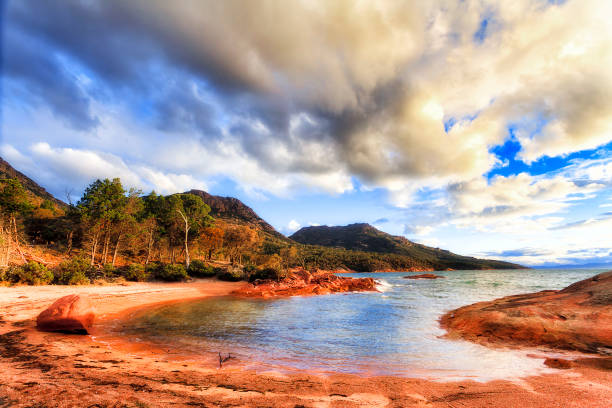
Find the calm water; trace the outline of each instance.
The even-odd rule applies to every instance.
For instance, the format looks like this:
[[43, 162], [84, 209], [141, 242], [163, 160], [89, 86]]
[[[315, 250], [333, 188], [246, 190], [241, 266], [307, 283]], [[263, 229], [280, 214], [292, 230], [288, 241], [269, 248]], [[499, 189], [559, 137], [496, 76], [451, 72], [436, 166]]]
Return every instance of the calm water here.
[[477, 380], [518, 377], [544, 370], [542, 360], [526, 357], [535, 351], [496, 350], [463, 341], [453, 341], [440, 338], [445, 332], [439, 328], [437, 320], [444, 312], [464, 305], [508, 295], [561, 288], [600, 272], [592, 269], [556, 270], [462, 271], [437, 272], [447, 278], [435, 280], [410, 280], [401, 278], [409, 273], [354, 274], [349, 276], [370, 276], [380, 281], [381, 293], [355, 293], [267, 300], [249, 300], [224, 297], [169, 305], [132, 315], [122, 332], [134, 340], [160, 343], [172, 348], [198, 353], [228, 352], [260, 369], [275, 367], [306, 369], [328, 372], [344, 372], [377, 375], [425, 376], [444, 379], [472, 377]]

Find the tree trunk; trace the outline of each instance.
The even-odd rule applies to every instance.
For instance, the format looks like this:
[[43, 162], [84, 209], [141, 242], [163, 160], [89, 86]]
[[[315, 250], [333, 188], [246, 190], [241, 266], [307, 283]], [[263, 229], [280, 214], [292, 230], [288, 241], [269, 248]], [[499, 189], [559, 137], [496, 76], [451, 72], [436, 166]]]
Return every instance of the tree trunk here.
[[92, 241], [91, 259], [90, 264], [91, 265], [93, 266], [95, 261], [95, 255], [97, 247], [98, 233], [99, 232], [96, 232]]
[[116, 259], [121, 238], [122, 238], [122, 233], [119, 233], [115, 246], [112, 261], [112, 265], [114, 268], [116, 260]]
[[184, 240], [185, 252], [185, 260], [186, 266], [188, 269], [190, 262], [189, 252], [188, 245], [188, 234], [190, 229], [189, 225], [189, 221], [185, 214], [184, 214], [179, 210], [178, 209], [176, 210], [183, 219], [185, 223], [185, 236]]
[[149, 237], [147, 250], [147, 254], [145, 262], [145, 265], [148, 265], [149, 262], [152, 249], [153, 241], [153, 231], [152, 229]]
[[25, 257], [20, 248], [19, 243], [18, 229], [17, 228], [16, 218], [13, 215], [12, 219], [14, 235], [15, 245], [16, 249], [22, 260], [25, 264], [27, 261]]
[[106, 232], [104, 243], [103, 255], [102, 264], [103, 265], [107, 263], [108, 251], [110, 244], [110, 227]]
[[9, 265], [10, 255], [10, 228], [6, 227], [4, 221], [3, 221], [1, 229], [2, 233], [4, 236], [6, 248], [5, 254], [5, 258], [3, 259], [2, 266], [7, 266]]
[[67, 240], [67, 255], [69, 256], [71, 252], [72, 248], [73, 235], [74, 231], [75, 230], [70, 230]]
[[185, 256], [186, 268], [188, 268], [190, 263], [190, 258], [188, 244], [188, 234], [189, 230], [186, 224], [185, 237]]
[[175, 263], [175, 248], [173, 247], [171, 247], [170, 256], [172, 265], [173, 264]]

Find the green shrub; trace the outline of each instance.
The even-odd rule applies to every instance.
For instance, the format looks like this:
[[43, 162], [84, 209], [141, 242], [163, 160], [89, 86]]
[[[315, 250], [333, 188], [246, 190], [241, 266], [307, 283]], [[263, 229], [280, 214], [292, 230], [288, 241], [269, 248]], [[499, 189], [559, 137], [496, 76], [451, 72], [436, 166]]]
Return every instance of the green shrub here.
[[268, 267], [257, 270], [249, 276], [249, 281], [252, 282], [256, 280], [280, 280], [288, 276], [288, 271], [283, 269], [279, 267]]
[[215, 271], [213, 267], [206, 265], [203, 261], [199, 260], [194, 260], [190, 262], [189, 267], [187, 271], [189, 276], [198, 278], [211, 277], [215, 275]]
[[105, 281], [103, 280], [109, 281], [113, 279], [117, 276], [118, 272], [117, 268], [107, 263], [101, 268], [93, 266], [88, 265], [85, 271], [85, 275], [91, 282], [100, 281]]
[[8, 280], [6, 276], [6, 268], [0, 268], [0, 282], [4, 282]]
[[157, 274], [158, 274], [158, 270], [163, 267], [163, 265], [157, 262], [151, 262], [146, 265], [145, 266], [145, 273], [150, 277], [156, 278]]
[[256, 266], [252, 264], [248, 264], [243, 267], [243, 274], [245, 279], [250, 280], [251, 276], [253, 276], [258, 270]]
[[147, 281], [151, 275], [145, 270], [145, 266], [140, 264], [130, 264], [127, 268], [123, 274], [126, 280], [140, 282]]
[[160, 280], [167, 281], [182, 281], [188, 279], [187, 272], [182, 264], [167, 264], [156, 269], [155, 278]]
[[93, 274], [91, 270], [93, 269], [90, 265], [87, 259], [81, 257], [77, 257], [61, 263], [54, 271], [55, 282], [59, 284], [70, 285], [90, 284], [90, 280], [87, 276]]
[[47, 269], [46, 265], [31, 261], [24, 265], [10, 267], [6, 272], [5, 278], [12, 283], [22, 283], [30, 285], [42, 285], [51, 283], [53, 279], [53, 273]]
[[239, 281], [244, 279], [245, 277], [244, 272], [241, 268], [233, 266], [230, 266], [230, 267], [225, 270], [224, 270], [218, 274], [218, 279], [226, 281]]
[[103, 267], [100, 271], [103, 276], [101, 276], [105, 279], [111, 279], [118, 275], [119, 274], [119, 270], [112, 265], [107, 263]]

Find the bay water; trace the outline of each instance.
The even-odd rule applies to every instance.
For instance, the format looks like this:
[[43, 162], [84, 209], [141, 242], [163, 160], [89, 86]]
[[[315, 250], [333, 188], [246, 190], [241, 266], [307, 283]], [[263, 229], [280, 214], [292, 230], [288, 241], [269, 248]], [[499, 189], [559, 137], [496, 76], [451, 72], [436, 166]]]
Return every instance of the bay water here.
[[280, 298], [267, 300], [221, 297], [171, 304], [133, 313], [122, 325], [122, 334], [135, 341], [149, 342], [190, 354], [227, 352], [253, 369], [308, 370], [324, 373], [351, 373], [365, 375], [387, 375], [444, 379], [471, 378], [478, 381], [520, 377], [545, 371], [542, 358], [533, 358], [533, 354], [543, 355], [558, 355], [544, 350], [492, 348], [465, 341], [444, 339], [445, 331], [439, 327], [438, 318], [447, 311], [466, 305], [509, 295], [535, 292], [547, 289], [559, 289], [603, 271], [591, 269], [532, 269], [528, 270], [454, 271], [434, 272], [446, 278], [433, 280], [412, 280], [402, 278], [410, 273], [343, 274], [356, 277], [374, 277], [377, 281], [380, 292], [345, 293], [319, 296]]

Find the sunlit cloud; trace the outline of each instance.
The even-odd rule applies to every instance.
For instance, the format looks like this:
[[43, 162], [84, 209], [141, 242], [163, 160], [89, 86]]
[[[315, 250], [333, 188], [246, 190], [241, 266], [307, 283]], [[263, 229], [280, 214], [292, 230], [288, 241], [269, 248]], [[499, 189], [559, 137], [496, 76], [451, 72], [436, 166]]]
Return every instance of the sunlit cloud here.
[[[426, 236], [431, 243], [448, 241], [436, 235], [442, 228], [509, 234], [522, 244], [508, 249], [531, 248], [572, 224], [595, 232], [601, 212], [612, 185], [612, 159], [604, 147], [612, 141], [612, 32], [608, 19], [612, 4], [595, 0], [550, 2], [540, 0], [496, 1], [361, 2], [345, 1], [246, 2], [242, 1], [66, 1], [62, 5], [28, 0], [7, 3], [3, 28], [4, 71], [3, 88], [2, 155], [60, 196], [69, 184], [80, 190], [93, 177], [118, 177], [134, 187], [167, 193], [196, 188], [209, 189], [228, 179], [246, 196], [259, 201], [314, 196], [351, 197], [357, 207], [364, 195], [380, 190], [391, 214], [364, 215], [362, 219], [384, 219], [373, 223], [413, 238]], [[530, 261], [564, 254], [546, 249], [515, 256], [501, 249], [499, 256]], [[561, 246], [572, 252], [590, 245], [568, 236]], [[498, 149], [509, 141], [516, 144], [516, 152], [501, 155]], [[525, 229], [543, 234], [523, 246]], [[290, 216], [276, 222], [282, 228]]]

